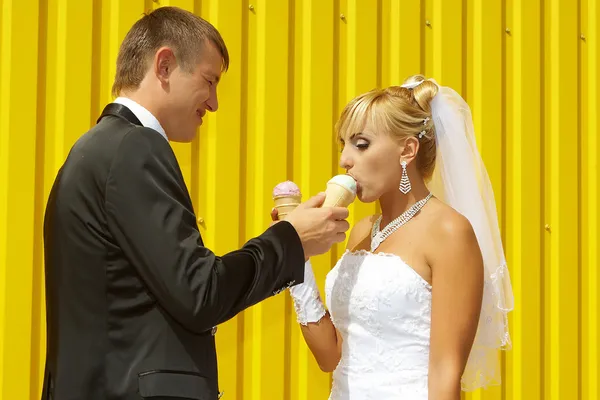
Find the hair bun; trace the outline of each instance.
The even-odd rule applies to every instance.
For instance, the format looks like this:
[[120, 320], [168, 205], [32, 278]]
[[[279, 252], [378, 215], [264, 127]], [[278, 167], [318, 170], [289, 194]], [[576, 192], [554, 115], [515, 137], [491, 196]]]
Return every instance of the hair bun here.
[[429, 114], [431, 113], [430, 103], [438, 92], [438, 87], [435, 83], [431, 81], [426, 79], [423, 75], [413, 75], [405, 80], [404, 85], [414, 86], [411, 84], [418, 83], [417, 85], [412, 88], [411, 92], [415, 102], [420, 106], [422, 110]]

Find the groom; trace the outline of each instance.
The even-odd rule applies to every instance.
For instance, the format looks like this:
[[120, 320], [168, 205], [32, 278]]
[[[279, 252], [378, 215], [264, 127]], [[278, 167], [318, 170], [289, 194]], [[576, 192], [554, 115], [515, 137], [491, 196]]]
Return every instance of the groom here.
[[42, 400], [218, 399], [218, 390], [214, 327], [260, 301], [304, 280], [304, 261], [310, 257], [328, 251], [333, 243], [344, 241], [348, 212], [345, 208], [321, 209], [322, 197], [314, 197], [289, 214], [287, 220], [274, 225], [240, 249], [220, 257], [204, 247], [186, 186], [169, 141], [191, 142], [206, 113], [218, 110], [216, 89], [222, 72], [228, 68], [229, 56], [221, 36], [210, 23], [179, 8], [162, 7], [141, 18], [126, 35], [118, 56], [114, 92], [119, 97], [105, 108], [96, 125], [75, 143], [54, 182], [47, 205], [44, 226], [48, 349]]

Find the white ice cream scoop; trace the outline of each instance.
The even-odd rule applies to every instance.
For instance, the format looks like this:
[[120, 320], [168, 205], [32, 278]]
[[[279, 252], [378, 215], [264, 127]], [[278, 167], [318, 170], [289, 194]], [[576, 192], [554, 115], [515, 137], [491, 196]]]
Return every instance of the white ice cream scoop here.
[[326, 194], [326, 198], [323, 204], [323, 207], [346, 207], [352, 203], [356, 196], [356, 187], [357, 189], [356, 181], [351, 176], [344, 174], [337, 175], [330, 179], [327, 184]]

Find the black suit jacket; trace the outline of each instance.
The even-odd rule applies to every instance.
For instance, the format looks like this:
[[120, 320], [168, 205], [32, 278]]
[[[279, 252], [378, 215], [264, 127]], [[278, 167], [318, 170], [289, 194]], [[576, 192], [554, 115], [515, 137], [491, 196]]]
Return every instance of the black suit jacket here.
[[215, 326], [231, 318], [244, 309], [292, 285], [303, 282], [304, 255], [300, 240], [293, 227], [285, 221], [274, 225], [260, 236], [247, 242], [243, 248], [220, 257], [204, 247], [188, 192], [176, 158], [168, 142], [156, 131], [143, 127], [130, 110], [121, 105], [111, 104], [105, 110], [98, 123], [75, 143], [57, 176], [49, 197], [44, 222], [47, 323], [47, 358], [42, 400], [127, 400], [162, 397], [209, 400], [218, 399]]

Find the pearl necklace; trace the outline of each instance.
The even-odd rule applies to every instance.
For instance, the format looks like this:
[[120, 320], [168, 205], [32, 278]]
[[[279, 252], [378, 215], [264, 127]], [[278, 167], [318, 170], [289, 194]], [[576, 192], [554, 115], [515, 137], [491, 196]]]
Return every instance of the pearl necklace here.
[[371, 252], [375, 251], [383, 241], [399, 228], [405, 224], [415, 216], [432, 196], [431, 192], [426, 197], [418, 201], [402, 214], [387, 225], [382, 232], [380, 229], [380, 225], [382, 216], [379, 216], [372, 229], [371, 236]]

